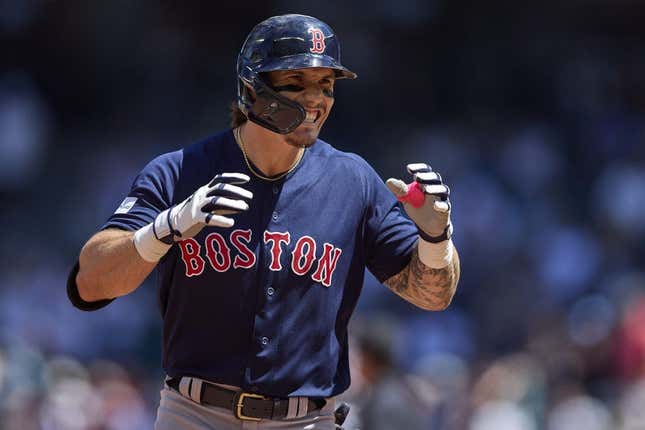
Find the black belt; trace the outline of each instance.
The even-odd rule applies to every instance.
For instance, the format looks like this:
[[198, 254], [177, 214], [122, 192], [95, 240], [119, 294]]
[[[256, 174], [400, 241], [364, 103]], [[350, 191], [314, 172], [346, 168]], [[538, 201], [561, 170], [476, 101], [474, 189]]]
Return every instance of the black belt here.
[[[231, 390], [203, 381], [200, 397], [200, 403], [223, 408], [231, 410], [238, 419], [245, 420], [276, 419], [283, 419], [287, 417], [289, 406], [289, 398], [274, 398], [252, 393], [241, 392]], [[322, 408], [326, 404], [326, 400], [322, 398], [308, 398], [308, 413]], [[168, 386], [179, 392], [179, 387], [181, 378], [171, 378], [166, 381]], [[189, 386], [188, 392], [191, 391]]]

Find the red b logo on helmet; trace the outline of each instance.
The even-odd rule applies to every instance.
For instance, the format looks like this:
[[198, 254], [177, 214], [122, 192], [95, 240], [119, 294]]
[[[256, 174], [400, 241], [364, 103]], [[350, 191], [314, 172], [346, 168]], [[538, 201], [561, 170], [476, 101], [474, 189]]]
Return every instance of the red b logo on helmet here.
[[322, 54], [325, 50], [325, 46], [324, 33], [320, 29], [316, 28], [311, 28], [307, 31], [312, 34], [312, 40], [311, 38], [312, 46], [309, 51], [316, 54]]

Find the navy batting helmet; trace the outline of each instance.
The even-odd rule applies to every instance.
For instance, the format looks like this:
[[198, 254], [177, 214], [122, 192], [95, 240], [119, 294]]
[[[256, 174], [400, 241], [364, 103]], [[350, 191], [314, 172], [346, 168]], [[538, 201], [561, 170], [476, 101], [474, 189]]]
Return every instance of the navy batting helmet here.
[[[325, 23], [315, 18], [303, 15], [290, 14], [271, 17], [255, 26], [247, 37], [238, 56], [237, 65], [238, 87], [238, 106], [250, 120], [276, 133], [285, 134], [289, 133], [299, 126], [305, 118], [305, 112], [301, 105], [283, 96], [272, 89], [268, 81], [263, 80], [261, 73], [273, 71], [320, 67], [334, 69], [337, 79], [346, 78], [355, 79], [357, 75], [340, 64], [340, 44], [332, 29]], [[254, 89], [254, 97], [249, 93], [249, 88]]]

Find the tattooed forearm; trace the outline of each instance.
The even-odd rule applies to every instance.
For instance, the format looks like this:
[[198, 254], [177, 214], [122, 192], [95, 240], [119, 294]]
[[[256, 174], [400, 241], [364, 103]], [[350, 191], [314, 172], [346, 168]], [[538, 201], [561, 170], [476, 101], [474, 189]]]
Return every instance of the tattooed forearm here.
[[455, 293], [460, 273], [460, 263], [456, 249], [453, 249], [453, 255], [452, 262], [444, 268], [436, 269], [428, 267], [419, 260], [417, 248], [415, 249], [410, 263], [398, 274], [385, 281], [385, 285], [401, 297], [419, 307], [428, 310], [443, 310], [449, 305]]

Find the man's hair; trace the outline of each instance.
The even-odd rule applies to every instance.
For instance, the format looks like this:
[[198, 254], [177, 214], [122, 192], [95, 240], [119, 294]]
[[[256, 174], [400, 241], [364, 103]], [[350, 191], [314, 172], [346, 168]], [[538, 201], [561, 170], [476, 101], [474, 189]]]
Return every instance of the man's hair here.
[[231, 120], [230, 124], [231, 128], [236, 128], [240, 126], [245, 123], [248, 119], [247, 117], [240, 109], [237, 101], [233, 101], [230, 106]]

